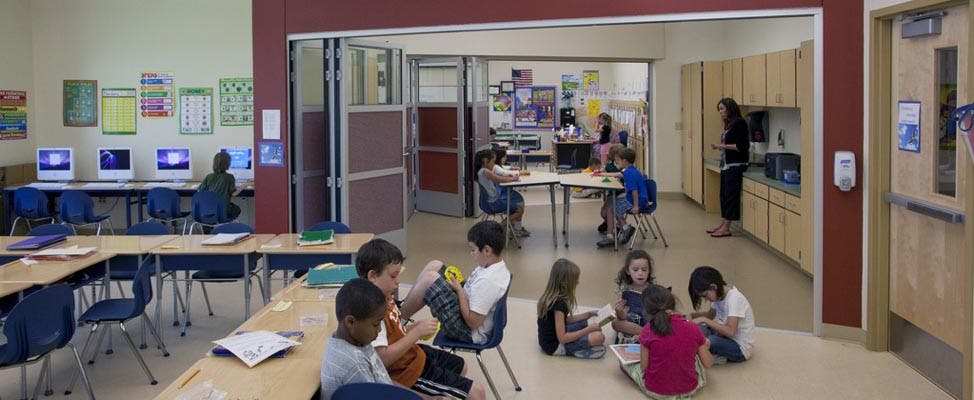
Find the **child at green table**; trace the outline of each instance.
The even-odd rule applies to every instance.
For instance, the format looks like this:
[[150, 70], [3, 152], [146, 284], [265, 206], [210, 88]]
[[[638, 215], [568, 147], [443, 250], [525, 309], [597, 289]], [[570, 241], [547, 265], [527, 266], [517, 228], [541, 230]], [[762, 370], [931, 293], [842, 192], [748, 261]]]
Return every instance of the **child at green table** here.
[[611, 219], [612, 215], [604, 207], [602, 216], [606, 220], [609, 233], [607, 238], [597, 242], [599, 248], [613, 245], [615, 241], [611, 235], [615, 232], [616, 223], [620, 226], [619, 233], [619, 242], [625, 243], [632, 237], [636, 229], [625, 222], [627, 214], [637, 214], [648, 206], [648, 194], [643, 174], [634, 166], [636, 155], [634, 150], [624, 147], [617, 156], [616, 161], [622, 169], [622, 178], [626, 196], [616, 198], [613, 206], [615, 219]]

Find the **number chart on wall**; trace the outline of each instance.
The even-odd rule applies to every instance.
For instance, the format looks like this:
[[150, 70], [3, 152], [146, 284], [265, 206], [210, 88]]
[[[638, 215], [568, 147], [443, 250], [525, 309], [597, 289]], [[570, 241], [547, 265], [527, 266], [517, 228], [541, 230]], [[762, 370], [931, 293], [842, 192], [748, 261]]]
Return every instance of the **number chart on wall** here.
[[187, 87], [185, 88], [179, 88], [179, 95], [180, 101], [179, 108], [180, 134], [213, 134], [212, 117], [213, 88], [199, 87]]
[[102, 91], [102, 133], [106, 135], [134, 135], [136, 132], [136, 117], [137, 113], [136, 88], [104, 88]]
[[221, 126], [244, 126], [253, 125], [254, 118], [253, 91], [253, 78], [226, 78], [220, 80], [220, 122]]

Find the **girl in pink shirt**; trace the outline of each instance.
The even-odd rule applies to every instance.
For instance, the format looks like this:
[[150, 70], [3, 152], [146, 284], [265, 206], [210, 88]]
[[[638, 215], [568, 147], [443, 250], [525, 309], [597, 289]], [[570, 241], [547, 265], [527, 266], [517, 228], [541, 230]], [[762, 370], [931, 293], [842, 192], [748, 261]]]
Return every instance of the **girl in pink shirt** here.
[[639, 337], [641, 353], [640, 368], [643, 372], [642, 379], [643, 388], [646, 394], [655, 399], [671, 399], [688, 398], [706, 384], [705, 369], [711, 367], [713, 362], [709, 349], [709, 341], [703, 337], [700, 329], [693, 323], [685, 320], [683, 316], [674, 312], [675, 306], [675, 297], [669, 289], [652, 283], [645, 290], [642, 295], [644, 317], [647, 321]]

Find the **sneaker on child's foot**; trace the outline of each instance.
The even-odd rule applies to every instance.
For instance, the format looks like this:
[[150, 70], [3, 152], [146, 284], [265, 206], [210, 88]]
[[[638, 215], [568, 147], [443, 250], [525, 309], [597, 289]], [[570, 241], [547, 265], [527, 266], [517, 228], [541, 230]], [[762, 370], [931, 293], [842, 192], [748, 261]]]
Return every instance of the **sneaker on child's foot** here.
[[615, 239], [610, 236], [598, 242], [597, 243], [598, 248], [602, 248], [612, 246], [616, 245], [615, 244]]
[[530, 236], [530, 232], [529, 232], [522, 227], [523, 228], [517, 229], [519, 228], [514, 228], [513, 231], [514, 234], [519, 237], [526, 237]]
[[602, 359], [606, 352], [605, 346], [599, 345], [601, 346], [595, 346], [591, 348], [580, 350], [571, 354], [576, 358], [591, 359]]
[[713, 358], [713, 364], [715, 365], [719, 365], [726, 364], [728, 361], [726, 357], [718, 355], [714, 355]]

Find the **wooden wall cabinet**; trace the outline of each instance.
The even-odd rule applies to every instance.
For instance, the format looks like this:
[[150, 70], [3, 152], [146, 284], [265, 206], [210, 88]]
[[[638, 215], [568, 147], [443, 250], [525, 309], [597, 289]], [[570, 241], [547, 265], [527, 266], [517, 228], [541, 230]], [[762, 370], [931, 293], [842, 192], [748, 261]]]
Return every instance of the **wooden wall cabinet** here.
[[703, 158], [719, 159], [719, 152], [710, 148], [709, 144], [719, 142], [722, 129], [722, 124], [717, 108], [721, 95], [722, 67], [719, 61], [712, 62], [698, 62], [687, 64], [681, 67], [681, 94], [682, 123], [683, 192], [689, 197], [700, 204], [704, 203], [703, 170]]
[[801, 191], [808, 194], [800, 199], [802, 242], [799, 250], [802, 255], [800, 262], [802, 268], [809, 273], [814, 273], [814, 261], [812, 255], [814, 244], [814, 207], [813, 198], [810, 194], [814, 193], [814, 171], [815, 167], [814, 146], [814, 42], [810, 40], [801, 43], [797, 54], [796, 71], [796, 101], [800, 111], [800, 123], [802, 158], [800, 175], [802, 176]]
[[743, 96], [743, 73], [742, 58], [735, 58], [722, 61], [722, 87], [721, 96], [731, 98], [741, 104]]
[[742, 80], [743, 94], [739, 104], [743, 105], [758, 106], [767, 106], [766, 93], [767, 95], [766, 80], [766, 54], [762, 54], [751, 56], [743, 57], [742, 64], [742, 70], [743, 82]]
[[767, 106], [782, 107], [796, 107], [796, 55], [797, 51], [793, 49], [781, 51], [766, 54], [766, 98]]

